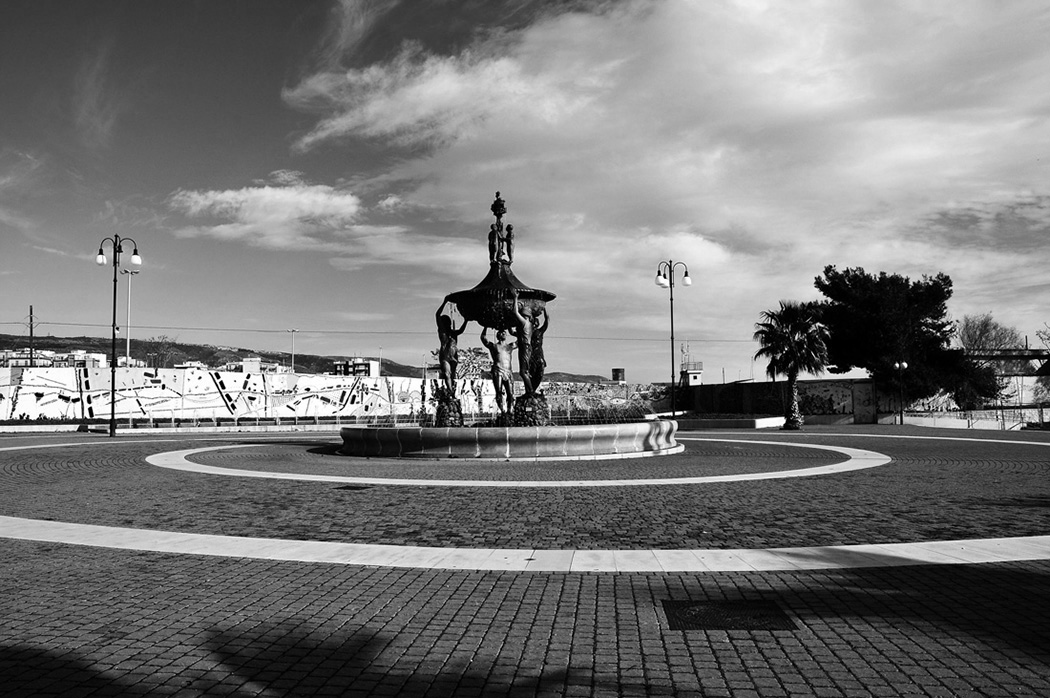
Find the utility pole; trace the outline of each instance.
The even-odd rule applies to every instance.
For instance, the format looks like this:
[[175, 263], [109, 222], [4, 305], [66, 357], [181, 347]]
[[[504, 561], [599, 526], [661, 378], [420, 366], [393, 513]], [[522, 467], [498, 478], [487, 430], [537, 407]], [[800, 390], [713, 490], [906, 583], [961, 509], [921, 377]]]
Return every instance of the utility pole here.
[[32, 369], [35, 365], [34, 342], [34, 316], [33, 307], [31, 304], [29, 307], [29, 364]]

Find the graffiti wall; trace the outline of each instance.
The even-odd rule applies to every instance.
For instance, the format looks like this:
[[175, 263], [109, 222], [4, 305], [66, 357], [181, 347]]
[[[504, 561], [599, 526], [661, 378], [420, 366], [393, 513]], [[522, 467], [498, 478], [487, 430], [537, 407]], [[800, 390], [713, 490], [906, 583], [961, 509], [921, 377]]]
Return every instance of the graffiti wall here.
[[[261, 374], [213, 371], [205, 369], [116, 369], [115, 411], [118, 419], [149, 419], [157, 421], [180, 419], [332, 417], [363, 418], [378, 416], [411, 416], [421, 414], [426, 398], [433, 395], [438, 381], [416, 378], [281, 374]], [[109, 418], [111, 409], [110, 370], [93, 368], [0, 368], [0, 419], [74, 419]], [[587, 397], [626, 398], [638, 392], [639, 386], [550, 383], [543, 386], [553, 405], [574, 395], [585, 403]], [[496, 408], [493, 383], [487, 378], [457, 380], [457, 392], [464, 415], [494, 412]]]

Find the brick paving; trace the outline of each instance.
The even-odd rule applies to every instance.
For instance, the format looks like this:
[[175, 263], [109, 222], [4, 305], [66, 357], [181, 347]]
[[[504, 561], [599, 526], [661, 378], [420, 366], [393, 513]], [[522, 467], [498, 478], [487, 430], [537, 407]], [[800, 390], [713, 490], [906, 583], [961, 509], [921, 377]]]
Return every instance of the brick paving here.
[[[0, 695], [167, 696], [511, 695], [878, 696], [1050, 696], [1050, 561], [791, 572], [675, 573], [536, 573], [401, 569], [166, 554], [0, 539]], [[213, 444], [258, 442], [260, 446], [201, 455], [200, 461], [231, 467], [339, 468], [392, 476], [477, 477], [647, 477], [809, 466], [829, 461], [826, 451], [690, 441], [683, 456], [590, 464], [350, 463], [326, 452], [324, 438], [264, 440], [242, 435], [209, 442], [178, 436], [162, 442], [86, 436], [0, 438], [0, 449], [39, 443], [49, 448], [0, 451], [0, 511], [3, 515], [144, 528], [270, 537], [423, 545], [567, 548], [725, 548], [917, 541], [1050, 534], [1050, 437], [1039, 435], [882, 428], [811, 429], [800, 435], [761, 432], [720, 437], [850, 446], [890, 454], [892, 463], [869, 470], [793, 480], [558, 491], [384, 486], [344, 491], [326, 484], [217, 477], [157, 469], [143, 462], [149, 453]], [[792, 620], [796, 630], [670, 630], [663, 601], [772, 601]], [[887, 439], [886, 435], [975, 438], [979, 440]]]

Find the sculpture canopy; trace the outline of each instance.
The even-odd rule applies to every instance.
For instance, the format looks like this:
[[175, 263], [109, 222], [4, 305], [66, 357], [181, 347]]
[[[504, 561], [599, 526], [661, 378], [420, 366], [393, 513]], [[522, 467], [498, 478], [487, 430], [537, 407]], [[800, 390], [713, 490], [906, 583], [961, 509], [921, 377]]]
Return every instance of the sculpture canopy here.
[[524, 315], [535, 315], [547, 302], [556, 299], [555, 294], [545, 290], [531, 288], [520, 281], [511, 270], [510, 265], [503, 262], [492, 262], [488, 273], [482, 281], [472, 289], [454, 292], [446, 296], [447, 301], [455, 303], [460, 314], [464, 319], [477, 322], [483, 326], [495, 329], [510, 329], [518, 326], [518, 320], [512, 308], [514, 290], [518, 291], [518, 300], [525, 305]]

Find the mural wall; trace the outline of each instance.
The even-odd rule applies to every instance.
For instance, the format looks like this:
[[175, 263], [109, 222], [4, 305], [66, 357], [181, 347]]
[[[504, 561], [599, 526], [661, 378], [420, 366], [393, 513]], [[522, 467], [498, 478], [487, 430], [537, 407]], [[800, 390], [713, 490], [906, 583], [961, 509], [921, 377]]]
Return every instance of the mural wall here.
[[[432, 396], [438, 381], [417, 378], [245, 373], [215, 371], [204, 369], [151, 369], [119, 368], [116, 372], [115, 408], [118, 419], [150, 419], [156, 421], [183, 419], [279, 418], [345, 417], [358, 418], [420, 415], [426, 397]], [[0, 419], [107, 419], [110, 414], [110, 369], [91, 368], [0, 368]], [[652, 387], [605, 384], [547, 383], [543, 386], [553, 409], [587, 405], [596, 400], [625, 401]], [[488, 377], [456, 381], [463, 414], [489, 413], [496, 409], [494, 388]]]

